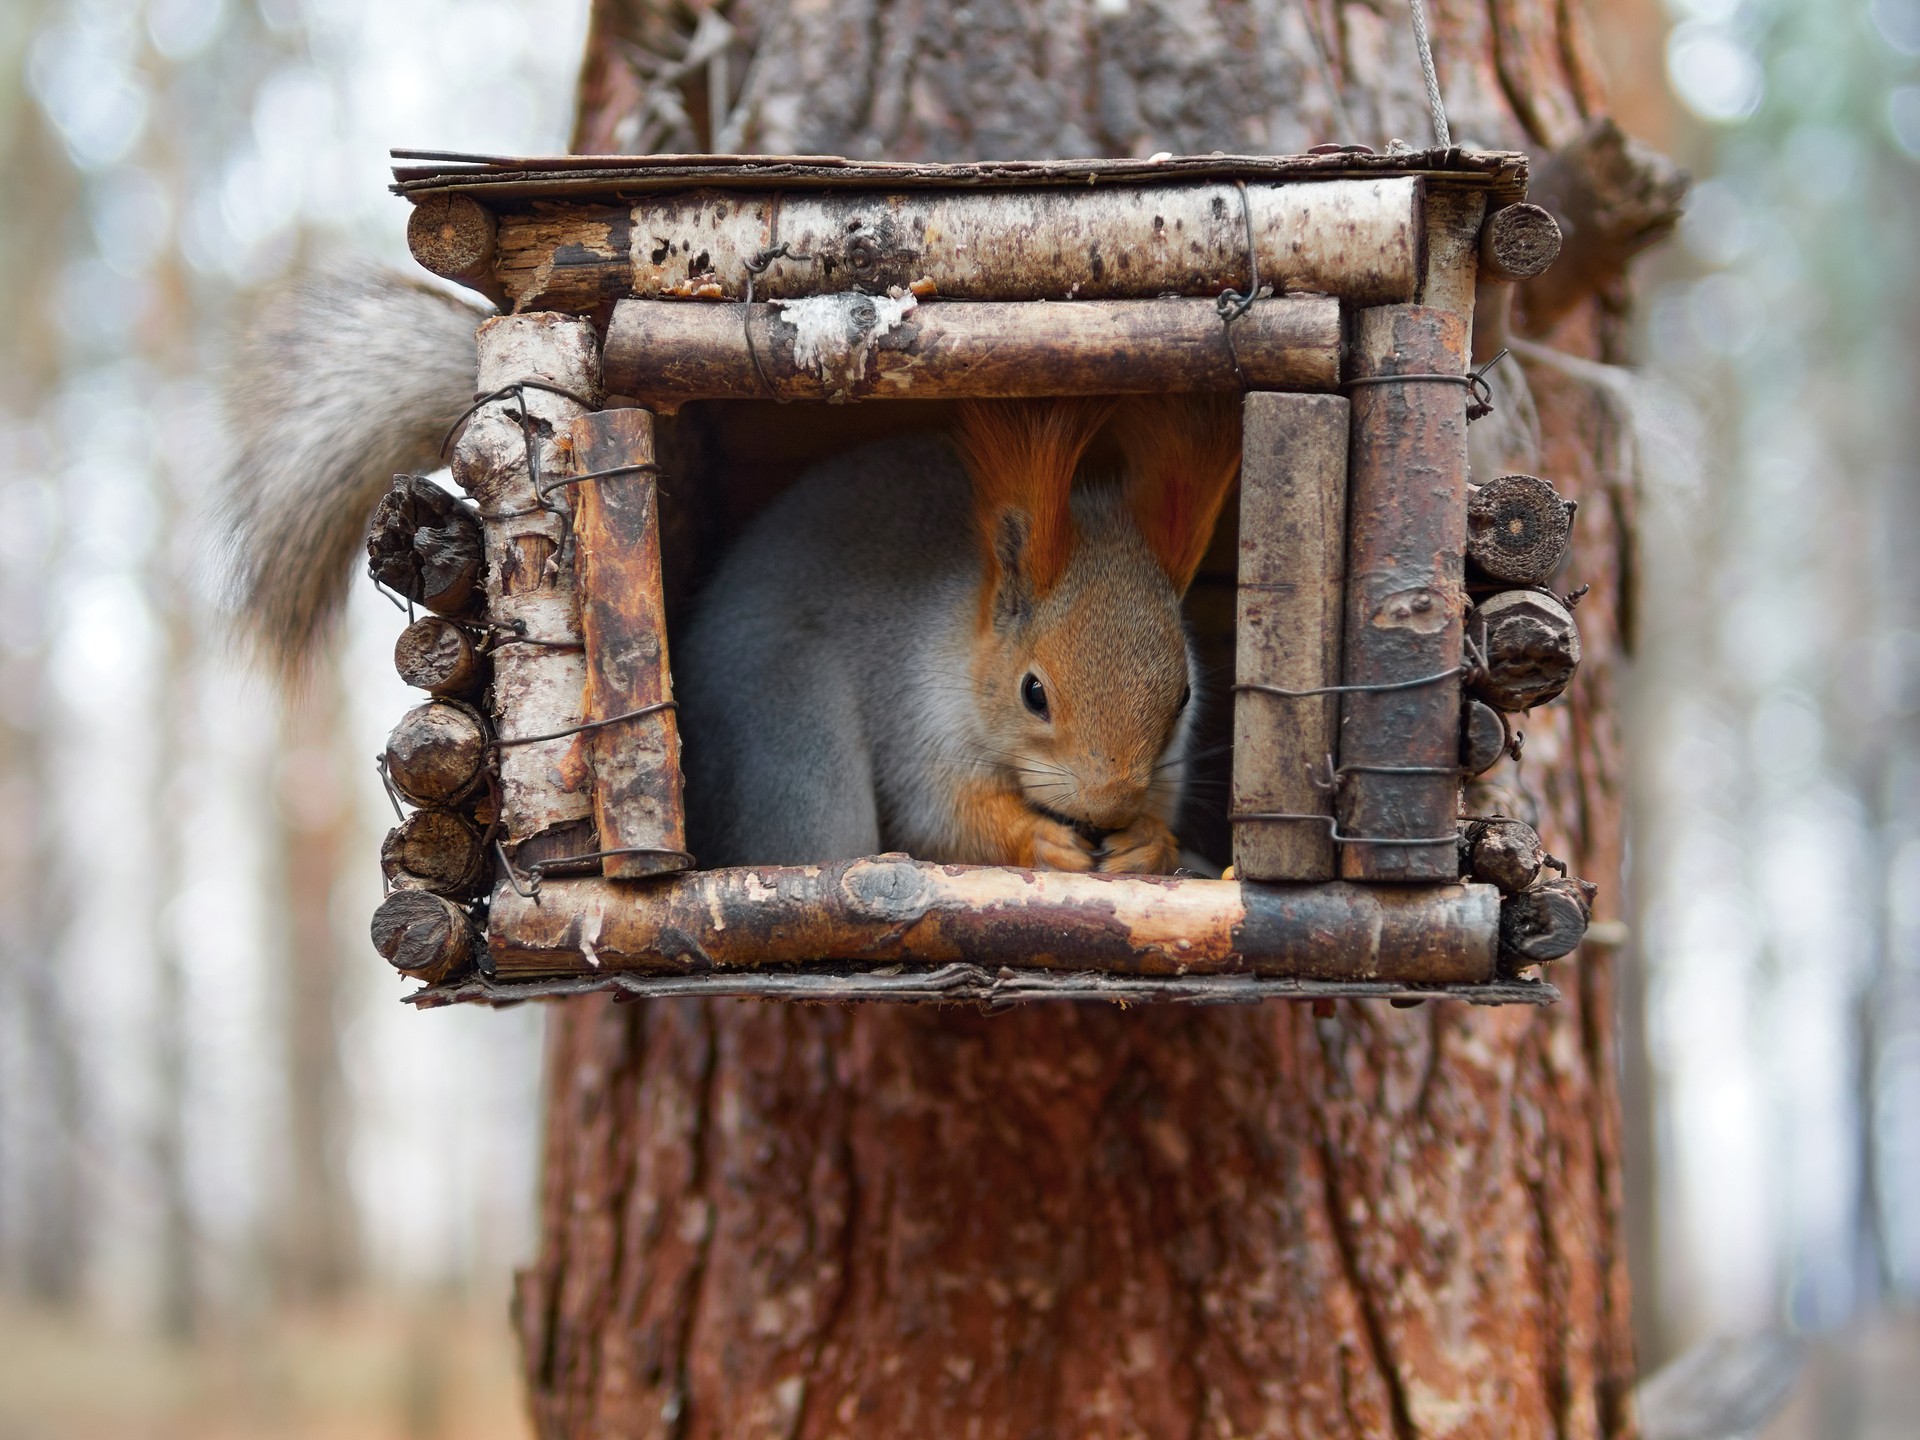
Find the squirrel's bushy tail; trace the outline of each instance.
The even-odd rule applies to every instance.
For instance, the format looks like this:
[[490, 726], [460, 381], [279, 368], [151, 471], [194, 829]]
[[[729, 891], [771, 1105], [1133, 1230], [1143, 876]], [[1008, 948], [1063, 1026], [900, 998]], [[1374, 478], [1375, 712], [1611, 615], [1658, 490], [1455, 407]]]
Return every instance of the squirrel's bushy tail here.
[[472, 401], [476, 377], [474, 331], [484, 314], [454, 298], [391, 272], [307, 275], [280, 288], [266, 300], [239, 346], [227, 388], [227, 405], [235, 446], [220, 492], [241, 628], [266, 658], [290, 675], [304, 667], [338, 615], [371, 512], [396, 473], [437, 469], [442, 438]]

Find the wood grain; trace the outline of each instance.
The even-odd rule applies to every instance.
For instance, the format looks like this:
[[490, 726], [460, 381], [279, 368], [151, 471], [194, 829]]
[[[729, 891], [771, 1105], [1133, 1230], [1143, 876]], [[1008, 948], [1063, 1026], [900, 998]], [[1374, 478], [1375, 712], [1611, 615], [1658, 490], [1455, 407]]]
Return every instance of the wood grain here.
[[[1343, 397], [1253, 393], [1244, 399], [1236, 639], [1236, 682], [1239, 687], [1263, 685], [1301, 692], [1339, 684], [1345, 567], [1349, 405]], [[1309, 821], [1238, 818], [1254, 812], [1333, 816], [1332, 797], [1324, 782], [1325, 759], [1335, 751], [1339, 704], [1334, 694], [1294, 699], [1241, 687], [1235, 695], [1232, 787], [1233, 863], [1240, 879], [1277, 881], [1332, 880], [1338, 871], [1330, 827]]]
[[[654, 473], [611, 474], [574, 485], [574, 535], [586, 663], [585, 719], [596, 722], [672, 701], [661, 569], [661, 539]], [[603, 873], [624, 879], [671, 872], [692, 864], [686, 848], [678, 722], [672, 707], [593, 730], [593, 811], [601, 850], [638, 852], [604, 856]], [[654, 463], [653, 414], [643, 409], [623, 407], [576, 418], [570, 431], [576, 475]]]

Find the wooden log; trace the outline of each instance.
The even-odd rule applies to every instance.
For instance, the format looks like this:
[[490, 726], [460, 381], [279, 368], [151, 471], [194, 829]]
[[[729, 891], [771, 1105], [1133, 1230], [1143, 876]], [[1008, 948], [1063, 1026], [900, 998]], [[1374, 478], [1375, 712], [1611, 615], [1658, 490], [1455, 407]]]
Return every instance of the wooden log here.
[[368, 569], [374, 580], [440, 615], [463, 616], [477, 608], [483, 584], [483, 548], [479, 523], [472, 511], [455, 497], [423, 476], [399, 475], [376, 507], [367, 536]]
[[1548, 859], [1537, 833], [1522, 821], [1503, 817], [1478, 817], [1462, 825], [1460, 835], [1461, 874], [1479, 883], [1494, 885], [1504, 893], [1516, 894], [1530, 888]]
[[485, 666], [466, 630], [446, 619], [434, 616], [418, 619], [403, 630], [395, 642], [394, 659], [397, 672], [405, 683], [439, 696], [469, 696], [484, 684]]
[[1479, 775], [1489, 769], [1508, 752], [1512, 739], [1511, 731], [1502, 713], [1481, 701], [1469, 698], [1464, 704], [1462, 712], [1461, 769], [1467, 775]]
[[1332, 797], [1322, 776], [1337, 743], [1338, 702], [1335, 695], [1284, 696], [1251, 687], [1264, 686], [1299, 692], [1337, 686], [1340, 674], [1349, 406], [1342, 397], [1254, 392], [1243, 403], [1232, 803], [1233, 864], [1237, 877], [1258, 881], [1327, 881], [1336, 877], [1336, 859], [1330, 826], [1309, 820], [1258, 819], [1257, 814], [1333, 815]]
[[1482, 226], [1478, 241], [1479, 273], [1481, 281], [1512, 282], [1529, 279], [1544, 273], [1559, 256], [1564, 236], [1551, 213], [1540, 206], [1523, 202], [1498, 208], [1488, 215]]
[[1468, 617], [1467, 637], [1484, 665], [1472, 679], [1474, 695], [1501, 710], [1518, 713], [1547, 703], [1559, 696], [1574, 677], [1581, 655], [1578, 631], [1571, 612], [1558, 600], [1542, 590], [1503, 591], [1480, 602]]
[[1339, 752], [1342, 779], [1337, 806], [1343, 834], [1342, 875], [1351, 880], [1441, 880], [1454, 876], [1459, 766], [1466, 504], [1465, 386], [1429, 380], [1364, 383], [1377, 377], [1463, 374], [1468, 337], [1466, 316], [1429, 307], [1393, 306], [1361, 311], [1354, 325], [1352, 411], [1344, 677], [1346, 685], [1391, 687], [1343, 696]]
[[750, 263], [786, 247], [753, 282], [756, 299], [795, 298], [860, 289], [872, 294], [915, 287], [953, 299], [1004, 301], [1214, 296], [1224, 288], [1250, 289], [1249, 223], [1260, 283], [1279, 293], [1312, 292], [1369, 305], [1410, 301], [1419, 286], [1423, 227], [1421, 187], [1413, 176], [1271, 184], [1214, 182], [1152, 186], [785, 193], [706, 190], [641, 196], [630, 208], [602, 205], [548, 206], [500, 217], [494, 275], [516, 308], [596, 312], [624, 297], [744, 299]]
[[370, 928], [374, 947], [397, 971], [431, 983], [439, 983], [467, 971], [481, 946], [465, 913], [448, 899], [420, 890], [397, 890], [388, 895], [376, 910]]
[[493, 274], [496, 251], [496, 223], [493, 213], [467, 196], [443, 193], [420, 198], [409, 216], [406, 241], [415, 260], [432, 273], [478, 291], [499, 305], [507, 294]]
[[[591, 813], [591, 732], [580, 733], [585, 676], [569, 529], [571, 500], [563, 481], [571, 463], [569, 426], [599, 400], [598, 340], [590, 323], [563, 315], [537, 313], [490, 319], [478, 328], [480, 393], [492, 395], [522, 381], [539, 382], [487, 401], [470, 416], [453, 451], [453, 474], [479, 503], [488, 560], [488, 616], [496, 625], [525, 639], [507, 639], [492, 650], [493, 700], [499, 742], [501, 822], [508, 844], [517, 845], [553, 828], [587, 820]], [[574, 731], [548, 741], [524, 744], [524, 737]]]
[[[587, 677], [585, 716], [590, 722], [642, 711], [636, 718], [595, 728], [593, 734], [593, 809], [600, 848], [608, 853], [601, 866], [608, 876], [634, 878], [687, 869], [679, 735], [669, 673], [655, 476], [651, 473], [611, 474], [574, 486], [576, 563], [579, 578]], [[577, 474], [652, 464], [655, 457], [653, 415], [642, 408], [603, 411], [574, 420], [571, 432]]]
[[1324, 295], [1258, 301], [1227, 330], [1213, 301], [1191, 299], [1093, 301], [1068, 304], [918, 302], [914, 299], [843, 293], [748, 307], [691, 305], [657, 300], [623, 300], [615, 307], [604, 352], [607, 385], [616, 392], [676, 403], [711, 398], [776, 398], [784, 400], [939, 399], [1262, 389], [1330, 390], [1338, 386], [1341, 331], [1339, 303]]
[[1514, 585], [1543, 585], [1564, 563], [1570, 541], [1574, 506], [1563, 500], [1548, 482], [1529, 475], [1509, 473], [1470, 490], [1467, 517], [1467, 557], [1476, 570], [1488, 578]]
[[[1562, 999], [1559, 989], [1543, 980], [1501, 978], [1487, 984], [1435, 986], [1389, 981], [1304, 979], [1291, 977], [1226, 974], [1176, 976], [1118, 975], [1101, 971], [1049, 971], [957, 963], [929, 966], [890, 964], [868, 969], [837, 963], [795, 969], [711, 971], [683, 974], [621, 970], [503, 982], [475, 974], [406, 995], [405, 1002], [423, 1010], [463, 1003], [510, 1005], [536, 999], [609, 992], [620, 999], [756, 998], [821, 1005], [870, 1001], [985, 1006], [992, 1010], [1043, 1001], [1103, 1001], [1122, 1008], [1153, 1003], [1195, 1006], [1250, 1005], [1280, 999], [1310, 1002], [1317, 1018], [1332, 1018], [1334, 999], [1447, 999], [1475, 1005], [1550, 1005]], [[1592, 947], [1603, 922], [1591, 926], [1585, 944]]]
[[385, 774], [396, 791], [413, 804], [428, 807], [448, 807], [464, 801], [479, 788], [486, 772], [489, 735], [480, 712], [457, 701], [437, 699], [409, 710], [390, 734], [384, 754]]
[[694, 871], [634, 886], [600, 879], [547, 879], [530, 900], [505, 883], [493, 892], [489, 952], [500, 978], [626, 969], [688, 973], [746, 967], [835, 961], [939, 963], [953, 961], [1165, 975], [1232, 973], [1427, 983], [1483, 983], [1492, 977], [1498, 892], [1480, 886], [1370, 887], [1340, 884], [1296, 886], [936, 865], [891, 855], [825, 865]]
[[1512, 968], [1559, 959], [1578, 947], [1587, 929], [1596, 887], [1585, 881], [1570, 877], [1548, 881], [1502, 901], [1500, 916], [1500, 942], [1503, 961]]
[[409, 815], [385, 837], [380, 853], [383, 872], [393, 888], [426, 890], [436, 894], [461, 897], [473, 894], [482, 886], [486, 869], [482, 831], [460, 814], [448, 810], [422, 809]]

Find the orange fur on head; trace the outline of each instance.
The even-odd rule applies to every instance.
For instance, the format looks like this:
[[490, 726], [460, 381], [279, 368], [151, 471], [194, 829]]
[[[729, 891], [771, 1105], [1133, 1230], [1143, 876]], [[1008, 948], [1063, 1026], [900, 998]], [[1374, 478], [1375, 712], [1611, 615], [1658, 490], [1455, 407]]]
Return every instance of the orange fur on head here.
[[1114, 408], [1111, 400], [1050, 399], [1046, 400], [968, 401], [959, 406], [958, 442], [972, 480], [974, 515], [987, 565], [986, 605], [1007, 583], [1021, 586], [1037, 598], [1052, 588], [1063, 574], [1072, 550], [1071, 487], [1081, 457]]
[[1220, 512], [1239, 470], [1241, 446], [1240, 404], [1237, 396], [1176, 395], [1148, 397], [1125, 401], [1116, 421], [1119, 443], [1128, 465], [1127, 504], [1139, 531], [1178, 593], [1184, 594], [1204, 556]]

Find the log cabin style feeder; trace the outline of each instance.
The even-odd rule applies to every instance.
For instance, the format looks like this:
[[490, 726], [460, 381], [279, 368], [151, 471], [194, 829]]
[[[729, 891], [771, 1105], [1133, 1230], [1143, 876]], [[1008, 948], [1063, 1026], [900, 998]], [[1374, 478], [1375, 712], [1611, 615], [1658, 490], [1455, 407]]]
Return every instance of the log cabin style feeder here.
[[[1461, 815], [1462, 782], [1513, 749], [1507, 716], [1557, 696], [1579, 658], [1568, 605], [1544, 587], [1564, 560], [1571, 507], [1532, 476], [1468, 477], [1467, 428], [1486, 392], [1468, 367], [1477, 287], [1538, 275], [1560, 247], [1552, 216], [1524, 202], [1527, 162], [1519, 154], [1326, 147], [1309, 155], [929, 165], [765, 156], [493, 158], [397, 151], [396, 190], [414, 204], [408, 239], [420, 264], [491, 299], [503, 313], [478, 327], [478, 394], [448, 451], [470, 505], [418, 476], [397, 479], [368, 540], [374, 577], [424, 609], [396, 646], [400, 673], [429, 696], [392, 733], [383, 773], [412, 810], [382, 848], [390, 889], [373, 922], [374, 943], [430, 1004], [576, 993], [1005, 1002], [1048, 997], [1207, 1001], [1348, 996], [1544, 1003], [1557, 996], [1530, 968], [1571, 952], [1586, 926], [1591, 888], [1562, 874], [1520, 821]], [[738, 522], [811, 462], [859, 438], [944, 424], [943, 403], [965, 398], [1185, 391], [1243, 393], [1243, 460], [1236, 532], [1215, 544], [1214, 628], [1233, 646], [1221, 680], [1221, 788], [1232, 797], [1214, 846], [1233, 878], [1145, 877], [940, 865], [889, 854], [814, 866], [704, 870], [686, 848], [668, 626]]]

